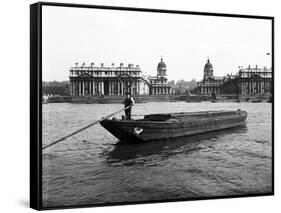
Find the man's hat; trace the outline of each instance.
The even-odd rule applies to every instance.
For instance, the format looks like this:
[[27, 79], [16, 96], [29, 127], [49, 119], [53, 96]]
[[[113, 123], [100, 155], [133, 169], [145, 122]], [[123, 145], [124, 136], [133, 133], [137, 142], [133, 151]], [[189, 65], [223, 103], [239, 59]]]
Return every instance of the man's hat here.
[[130, 92], [126, 92], [126, 95], [131, 95], [131, 93]]

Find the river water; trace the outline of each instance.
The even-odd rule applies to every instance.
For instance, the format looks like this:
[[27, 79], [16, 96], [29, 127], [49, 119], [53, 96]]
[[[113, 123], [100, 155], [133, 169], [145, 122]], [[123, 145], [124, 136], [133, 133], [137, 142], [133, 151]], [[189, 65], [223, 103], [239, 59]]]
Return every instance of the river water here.
[[[186, 199], [200, 197], [223, 196], [268, 193], [272, 192], [272, 136], [271, 103], [211, 103], [207, 102], [197, 103], [173, 102], [152, 102], [150, 103], [136, 104], [132, 113], [139, 116], [143, 114], [155, 113], [210, 110], [235, 110], [239, 108], [248, 112], [247, 125], [237, 128], [165, 141], [152, 142], [134, 145], [125, 145], [117, 144], [118, 140], [98, 124], [50, 148], [43, 151], [43, 206], [48, 207], [138, 201], [145, 201], [169, 199]], [[54, 103], [43, 105], [43, 146], [98, 119], [122, 108], [122, 104], [83, 104]]]

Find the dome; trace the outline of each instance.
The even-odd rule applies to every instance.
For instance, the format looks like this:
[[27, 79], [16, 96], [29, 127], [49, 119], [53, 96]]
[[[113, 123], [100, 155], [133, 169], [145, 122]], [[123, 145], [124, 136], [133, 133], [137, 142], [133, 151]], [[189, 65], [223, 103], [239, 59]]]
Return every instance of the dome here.
[[157, 69], [161, 69], [166, 68], [166, 64], [163, 62], [163, 58], [161, 58], [161, 60], [158, 64]]
[[213, 65], [211, 64], [209, 59], [208, 59], [206, 64], [205, 65], [204, 70], [213, 70]]

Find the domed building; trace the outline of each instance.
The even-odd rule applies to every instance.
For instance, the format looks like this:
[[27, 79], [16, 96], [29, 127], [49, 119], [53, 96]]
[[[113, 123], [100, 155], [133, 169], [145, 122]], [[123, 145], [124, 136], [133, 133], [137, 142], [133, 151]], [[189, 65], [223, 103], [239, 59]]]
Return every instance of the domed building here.
[[204, 80], [206, 78], [213, 77], [213, 66], [210, 62], [209, 57], [204, 67]]
[[221, 92], [221, 86], [223, 83], [223, 77], [215, 77], [213, 74], [214, 71], [213, 66], [208, 58], [206, 63], [204, 67], [204, 71], [203, 80], [198, 84], [200, 92], [200, 94], [204, 94], [208, 95], [213, 93], [218, 94], [222, 93]]
[[168, 85], [167, 80], [168, 82], [167, 75], [167, 67], [164, 61], [163, 62], [163, 58], [161, 58], [161, 59], [157, 66], [157, 76], [149, 76], [149, 78], [148, 78], [150, 83], [149, 92], [150, 95], [168, 95], [172, 94], [172, 90], [171, 86]]

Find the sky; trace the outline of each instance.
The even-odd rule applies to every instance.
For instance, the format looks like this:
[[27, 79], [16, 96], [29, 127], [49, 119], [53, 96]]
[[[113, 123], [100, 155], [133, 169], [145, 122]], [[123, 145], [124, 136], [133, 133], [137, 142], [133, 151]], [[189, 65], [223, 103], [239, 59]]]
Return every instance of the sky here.
[[183, 79], [187, 81], [194, 79], [198, 81], [202, 80], [204, 66], [208, 57], [213, 65], [215, 76], [224, 76], [228, 74], [234, 74], [238, 72], [238, 66], [249, 67], [247, 65], [263, 67], [271, 67], [271, 56], [265, 54], [271, 52], [271, 20], [257, 19], [207, 16], [197, 15], [175, 14], [144, 12], [110, 10], [98, 9], [43, 6], [42, 12], [42, 67], [43, 81], [58, 81], [69, 80], [69, 68], [77, 62], [81, 65], [84, 61], [88, 66], [93, 61], [97, 67], [102, 63], [106, 66], [117, 65], [121, 63], [139, 65], [145, 75], [156, 75], [157, 65], [162, 57], [167, 66], [168, 79], [177, 81]]

